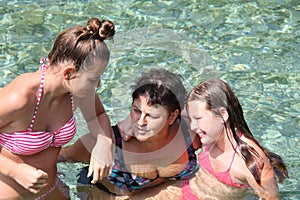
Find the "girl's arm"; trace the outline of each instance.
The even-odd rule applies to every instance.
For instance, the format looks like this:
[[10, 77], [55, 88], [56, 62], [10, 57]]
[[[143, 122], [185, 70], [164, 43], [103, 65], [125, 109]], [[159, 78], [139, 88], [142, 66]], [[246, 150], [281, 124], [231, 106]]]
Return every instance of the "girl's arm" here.
[[87, 122], [89, 132], [96, 140], [96, 145], [88, 140], [82, 140], [82, 142], [86, 148], [86, 149], [91, 150], [92, 155], [90, 159], [89, 172], [90, 177], [93, 173], [93, 178], [92, 183], [96, 183], [100, 179], [107, 176], [111, 173], [113, 162], [114, 149], [112, 137], [111, 125], [108, 117], [100, 100], [98, 95], [94, 91], [93, 94], [86, 95], [86, 98], [79, 100], [79, 107], [83, 115]]
[[21, 77], [17, 77], [14, 81], [5, 87], [0, 90], [0, 135], [2, 133], [1, 132], [5, 132], [5, 127], [6, 129], [9, 124], [22, 116], [26, 115], [26, 108], [32, 104], [30, 100], [32, 97], [31, 98], [32, 93], [25, 88], [27, 88], [25, 84], [29, 82], [24, 81], [22, 87], [18, 87], [23, 79]]
[[[4, 88], [0, 90], [0, 134], [7, 129], [11, 130], [13, 128], [9, 128], [11, 122], [12, 123], [21, 117], [27, 114], [26, 111], [28, 105], [31, 105], [31, 100], [32, 96], [29, 90], [27, 90], [24, 84], [29, 82], [22, 81], [20, 77], [18, 77], [10, 84]], [[29, 191], [35, 194], [39, 192], [41, 189], [47, 185], [46, 182], [48, 177], [47, 173], [30, 165], [23, 163], [17, 163], [3, 155], [3, 153], [0, 153], [0, 174], [11, 178], [15, 180], [19, 184]], [[17, 84], [19, 80], [23, 83], [21, 87], [17, 87], [21, 84]], [[0, 152], [2, 152], [3, 147], [0, 147]], [[22, 88], [21, 90], [17, 90], [16, 88]]]
[[275, 178], [275, 174], [271, 165], [268, 159], [263, 150], [259, 147], [253, 142], [247, 139], [246, 139], [248, 144], [252, 146], [258, 153], [261, 157], [264, 163], [261, 175], [261, 184], [259, 185], [256, 181], [253, 176], [250, 172], [248, 168], [247, 169], [245, 175], [245, 177], [248, 183], [253, 189], [260, 199], [274, 200], [279, 199], [279, 192], [277, 182]]
[[[81, 162], [86, 163], [90, 162], [91, 155], [91, 151], [94, 146], [95, 146], [96, 142], [96, 138], [95, 138], [89, 133], [87, 133], [80, 138], [73, 144], [69, 146], [61, 148], [61, 149], [58, 156], [57, 162]], [[83, 144], [83, 141], [85, 141], [85, 144]], [[89, 148], [90, 146], [90, 149], [86, 149]]]
[[[59, 154], [58, 158], [58, 162], [83, 162], [85, 163], [90, 162], [91, 154], [92, 151], [97, 141], [97, 132], [96, 131], [87, 133], [80, 138], [73, 144], [69, 146], [62, 148]], [[97, 118], [100, 127], [105, 127], [104, 130], [109, 130], [111, 129], [110, 124], [108, 117], [98, 96], [99, 95], [95, 95], [95, 111]], [[107, 134], [108, 132], [107, 137], [111, 137], [111, 135], [109, 135], [109, 131], [105, 131], [104, 135], [106, 132]], [[93, 115], [90, 116], [93, 117]]]
[[47, 185], [47, 182], [48, 174], [45, 172], [32, 166], [25, 163], [17, 163], [6, 157], [1, 154], [0, 155], [0, 163], [2, 163], [0, 169], [0, 174], [2, 174], [13, 179], [14, 180], [20, 185], [29, 191], [34, 194], [36, 194]]

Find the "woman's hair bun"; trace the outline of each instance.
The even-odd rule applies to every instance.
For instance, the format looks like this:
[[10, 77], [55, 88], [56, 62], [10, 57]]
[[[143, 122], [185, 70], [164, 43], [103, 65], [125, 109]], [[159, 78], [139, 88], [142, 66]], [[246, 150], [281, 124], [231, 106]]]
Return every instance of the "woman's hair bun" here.
[[110, 39], [114, 36], [115, 32], [115, 27], [113, 22], [108, 20], [103, 20], [101, 21], [97, 18], [93, 18], [89, 20], [87, 24], [87, 29], [92, 35], [96, 35], [101, 38], [99, 39], [101, 40]]

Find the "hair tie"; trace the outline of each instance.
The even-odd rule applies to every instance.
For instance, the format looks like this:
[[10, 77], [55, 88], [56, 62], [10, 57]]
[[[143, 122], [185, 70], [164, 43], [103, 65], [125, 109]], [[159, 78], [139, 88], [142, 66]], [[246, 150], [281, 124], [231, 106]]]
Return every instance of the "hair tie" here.
[[93, 32], [88, 25], [86, 28], [89, 32], [91, 34], [93, 34]]
[[48, 69], [49, 65], [49, 59], [47, 58], [41, 58], [40, 60], [40, 64], [41, 64], [39, 68], [39, 69], [43, 71], [47, 69]]

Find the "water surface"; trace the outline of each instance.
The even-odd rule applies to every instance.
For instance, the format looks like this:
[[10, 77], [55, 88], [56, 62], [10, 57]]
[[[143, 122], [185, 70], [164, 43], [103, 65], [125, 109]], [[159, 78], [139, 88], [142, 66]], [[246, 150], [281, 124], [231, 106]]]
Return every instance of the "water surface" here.
[[[288, 166], [290, 178], [283, 183], [279, 185], [282, 199], [300, 199], [299, 167], [300, 163], [299, 159], [300, 95], [299, 89], [300, 75], [300, 4], [298, 0], [258, 0], [254, 1], [238, 0], [197, 0], [185, 1], [175, 0], [171, 1], [165, 0], [154, 1], [116, 0], [98, 2], [92, 1], [15, 1], [1, 0], [0, 5], [0, 87], [4, 86], [16, 76], [22, 73], [36, 70], [39, 65], [39, 59], [47, 55], [57, 34], [67, 28], [77, 25], [85, 25], [90, 17], [106, 18], [115, 21], [117, 33], [113, 42], [108, 42], [111, 52], [111, 63], [102, 78], [101, 86], [98, 91], [113, 124], [122, 119], [129, 113], [130, 99], [130, 86], [143, 71], [152, 68], [165, 68], [181, 74], [184, 78], [184, 82], [188, 90], [206, 78], [215, 77], [222, 78], [235, 90], [244, 109], [246, 119], [253, 133], [263, 146], [281, 155]], [[65, 173], [64, 180], [72, 189], [72, 199], [76, 199], [76, 175], [81, 165], [77, 164], [59, 164], [59, 170]], [[79, 132], [73, 142], [87, 130], [79, 113], [77, 113], [80, 123]]]

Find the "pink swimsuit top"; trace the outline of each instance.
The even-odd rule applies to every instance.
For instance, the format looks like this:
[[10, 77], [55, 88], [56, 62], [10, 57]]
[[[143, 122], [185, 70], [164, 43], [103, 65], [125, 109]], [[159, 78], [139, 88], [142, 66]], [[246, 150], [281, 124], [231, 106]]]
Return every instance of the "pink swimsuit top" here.
[[211, 174], [214, 176], [220, 181], [228, 185], [241, 188], [247, 188], [250, 186], [247, 184], [242, 184], [234, 183], [229, 173], [233, 163], [236, 152], [237, 144], [231, 161], [227, 170], [223, 172], [215, 172], [212, 167], [209, 158], [207, 151], [207, 148], [203, 149], [203, 151], [199, 153], [198, 158], [198, 162], [199, 162], [201, 167], [205, 169]]
[[[36, 104], [35, 110], [33, 115], [31, 123], [26, 131], [15, 132], [7, 133], [0, 133], [0, 145], [11, 152], [15, 154], [24, 155], [30, 155], [38, 153], [50, 147], [60, 147], [67, 143], [71, 141], [74, 136], [76, 132], [76, 122], [73, 114], [72, 117], [63, 127], [58, 130], [53, 132], [43, 131], [32, 131], [41, 99], [42, 94], [45, 80], [45, 71], [44, 71], [41, 79], [38, 97]], [[74, 109], [73, 100], [71, 93], [70, 92], [70, 97], [72, 104], [73, 113], [74, 113]]]

